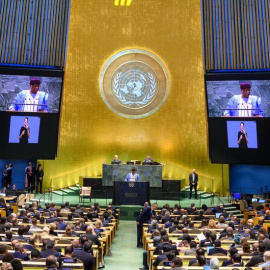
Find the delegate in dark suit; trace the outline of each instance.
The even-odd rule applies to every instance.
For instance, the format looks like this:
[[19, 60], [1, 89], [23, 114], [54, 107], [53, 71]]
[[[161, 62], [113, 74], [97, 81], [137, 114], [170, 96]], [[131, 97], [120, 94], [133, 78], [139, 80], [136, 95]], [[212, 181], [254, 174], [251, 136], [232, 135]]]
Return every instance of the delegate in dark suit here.
[[94, 257], [89, 253], [81, 249], [82, 250], [75, 250], [73, 253], [73, 257], [78, 259], [82, 261], [84, 265], [84, 270], [92, 270], [93, 268]]
[[87, 234], [85, 235], [89, 238], [87, 239], [93, 241], [95, 245], [101, 246], [101, 245], [100, 241], [96, 235], [92, 234]]
[[23, 253], [19, 251], [15, 251], [13, 254], [14, 258], [20, 259], [26, 261], [30, 260], [30, 259], [27, 254]]
[[194, 168], [192, 172], [189, 176], [189, 180], [190, 192], [189, 199], [191, 199], [192, 195], [192, 190], [194, 187], [195, 193], [195, 199], [197, 199], [197, 190], [198, 178], [198, 174], [197, 174], [195, 169]]
[[136, 220], [137, 222], [137, 247], [141, 247], [143, 246], [142, 241], [142, 236], [143, 224], [148, 222], [153, 214], [155, 217], [155, 210], [156, 210], [158, 206], [155, 202], [152, 206], [153, 207], [145, 207], [137, 218]]
[[221, 254], [227, 255], [227, 250], [224, 249], [220, 247], [214, 247], [214, 248], [209, 250], [209, 254], [208, 255], [210, 256], [218, 253]]

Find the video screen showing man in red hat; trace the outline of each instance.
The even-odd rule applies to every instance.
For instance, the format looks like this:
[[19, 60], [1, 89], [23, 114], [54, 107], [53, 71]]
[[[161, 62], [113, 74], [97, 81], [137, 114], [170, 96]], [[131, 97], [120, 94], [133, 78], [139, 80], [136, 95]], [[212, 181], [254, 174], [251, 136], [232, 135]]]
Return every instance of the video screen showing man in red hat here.
[[40, 79], [36, 78], [31, 78], [30, 81], [30, 90], [23, 90], [19, 93], [17, 94], [9, 108], [10, 111], [16, 111], [35, 112], [49, 112], [48, 101], [48, 94], [42, 91], [39, 91], [40, 86], [41, 82]]
[[224, 111], [224, 116], [230, 116], [249, 117], [262, 117], [264, 116], [263, 112], [261, 108], [261, 98], [257, 96], [253, 95], [249, 95], [251, 94], [251, 84], [249, 83], [244, 82], [240, 84], [241, 94], [239, 95], [234, 95], [229, 101], [227, 106], [227, 110]]

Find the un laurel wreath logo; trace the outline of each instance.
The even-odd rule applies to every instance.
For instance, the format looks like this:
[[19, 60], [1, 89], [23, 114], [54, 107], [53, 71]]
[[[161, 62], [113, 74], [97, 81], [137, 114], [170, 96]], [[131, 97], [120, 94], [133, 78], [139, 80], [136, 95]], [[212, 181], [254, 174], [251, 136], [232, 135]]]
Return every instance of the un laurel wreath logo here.
[[167, 70], [162, 61], [156, 56], [149, 52], [141, 50], [136, 50], [135, 49], [121, 52], [110, 58], [106, 63], [102, 70], [100, 78], [100, 91], [103, 99], [106, 104], [111, 110], [120, 115], [127, 118], [141, 118], [146, 117], [154, 113], [163, 105], [167, 98], [169, 89], [169, 78]]
[[116, 75], [113, 80], [113, 92], [116, 98], [123, 106], [127, 106], [132, 109], [139, 108], [145, 106], [151, 102], [154, 98], [157, 91], [156, 79], [154, 75], [150, 72], [144, 72], [134, 66], [128, 72], [119, 71]]

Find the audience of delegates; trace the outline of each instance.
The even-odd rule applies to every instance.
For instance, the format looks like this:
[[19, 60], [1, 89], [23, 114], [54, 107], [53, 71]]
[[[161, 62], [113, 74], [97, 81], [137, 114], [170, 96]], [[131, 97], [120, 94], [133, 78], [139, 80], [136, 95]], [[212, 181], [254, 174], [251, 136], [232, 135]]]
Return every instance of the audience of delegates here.
[[[217, 259], [207, 260], [207, 256], [227, 256], [231, 259], [222, 259], [221, 265], [233, 267], [270, 267], [270, 241], [269, 236], [262, 224], [269, 217], [269, 206], [257, 208], [255, 213], [262, 215], [261, 220], [255, 227], [253, 219], [240, 220], [234, 215], [228, 214], [221, 205], [209, 209], [205, 204], [200, 209], [193, 204], [186, 210], [179, 205], [175, 205], [171, 210], [168, 204], [164, 205], [160, 211], [156, 209], [145, 223], [149, 223], [148, 232], [155, 248], [154, 253], [158, 257], [153, 261], [153, 266], [161, 265], [165, 266], [171, 264], [171, 269], [182, 269], [183, 263], [179, 256], [179, 250], [183, 251], [185, 255], [195, 255], [188, 263], [189, 266], [197, 266], [210, 265], [210, 269], [218, 269], [219, 263]], [[66, 245], [64, 258], [76, 258], [82, 261], [85, 269], [89, 270], [93, 269], [94, 259], [92, 245], [102, 245], [99, 238], [103, 231], [103, 227], [108, 225], [117, 213], [115, 208], [110, 204], [100, 220], [96, 220], [102, 212], [98, 203], [93, 204], [86, 215], [79, 204], [72, 208], [68, 203], [64, 204], [58, 209], [53, 203], [47, 205], [45, 210], [34, 204], [21, 211], [19, 218], [13, 215], [0, 219], [0, 229], [7, 237], [1, 241], [10, 242], [14, 250], [12, 258], [10, 258], [6, 245], [0, 245], [0, 258], [5, 263], [10, 263], [14, 260], [13, 264], [15, 268], [20, 268], [19, 260], [38, 260], [42, 258], [46, 258], [47, 267], [54, 269], [61, 260], [61, 255], [55, 245], [54, 237], [61, 235], [69, 237], [77, 236], [80, 238], [72, 240], [72, 245]], [[198, 228], [198, 221], [200, 228], [204, 229], [202, 238], [198, 243], [197, 236], [192, 232], [195, 223]], [[147, 258], [147, 251], [143, 251], [143, 269], [148, 269]], [[170, 239], [169, 233], [173, 233], [178, 240], [176, 245]], [[37, 251], [38, 243], [44, 243], [41, 251]], [[241, 256], [251, 256], [249, 261], [243, 261]], [[42, 222], [49, 225], [41, 230], [39, 226]], [[215, 219], [215, 213], [221, 213], [216, 223]], [[93, 221], [92, 225], [86, 224], [84, 219]], [[45, 219], [42, 215], [43, 211], [48, 213]], [[65, 222], [67, 214], [69, 219], [72, 223]], [[221, 242], [227, 241], [226, 248]], [[31, 251], [30, 259], [26, 251]], [[57, 229], [66, 232], [57, 233]], [[23, 224], [20, 223], [19, 219], [23, 219]], [[100, 268], [105, 266], [101, 263]], [[149, 204], [144, 207], [149, 208]], [[77, 220], [73, 221], [76, 216]]]
[[[161, 266], [168, 260], [167, 255], [172, 253], [175, 249], [174, 256], [177, 256], [178, 251], [184, 252], [184, 255], [195, 255], [195, 258], [189, 261], [188, 266], [197, 266], [210, 265], [210, 269], [219, 269], [219, 261], [215, 259], [208, 261], [206, 255], [206, 247], [209, 256], [224, 256], [220, 265], [232, 267], [252, 267], [256, 266], [270, 268], [270, 235], [263, 226], [263, 221], [270, 219], [270, 215], [269, 204], [257, 207], [255, 213], [259, 218], [258, 224], [254, 227], [254, 219], [241, 220], [234, 215], [226, 212], [222, 205], [218, 205], [210, 208], [204, 205], [198, 210], [193, 202], [190, 206], [187, 210], [181, 208], [181, 206], [175, 205], [171, 210], [168, 204], [164, 205], [161, 210], [155, 210], [156, 218], [151, 220], [147, 230], [145, 227], [146, 232], [151, 234], [150, 238], [154, 239], [154, 235], [157, 231], [161, 232], [165, 229], [165, 232], [161, 238], [161, 243], [155, 247], [153, 254], [157, 256], [153, 262], [153, 266]], [[203, 234], [202, 239], [198, 242], [199, 237], [194, 236], [194, 232], [199, 230], [192, 231], [193, 235], [189, 235], [189, 230], [193, 230], [195, 223], [197, 228], [201, 228]], [[143, 266], [139, 269], [148, 269], [147, 258], [147, 251], [143, 251]], [[169, 234], [171, 234], [178, 239], [176, 243], [171, 241]], [[220, 215], [217, 223], [216, 219], [216, 213], [220, 213]], [[243, 262], [242, 256], [250, 256], [248, 261], [245, 257]], [[176, 267], [172, 264], [171, 269]], [[225, 258], [228, 254], [229, 259]], [[178, 267], [182, 268], [182, 264]], [[199, 242], [199, 247], [196, 246]], [[154, 240], [153, 245], [155, 246]]]
[[[91, 212], [98, 215], [91, 215], [92, 225], [84, 222], [89, 221], [85, 212], [85, 215], [80, 205], [76, 205], [76, 207], [70, 207], [69, 203], [62, 205], [61, 208], [57, 208], [54, 203], [48, 204], [43, 208], [36, 203], [31, 205], [20, 211], [19, 217], [12, 213], [6, 218], [0, 218], [0, 232], [6, 235], [0, 241], [5, 241], [5, 244], [0, 244], [0, 260], [2, 260], [2, 268], [11, 269], [23, 269], [22, 265], [20, 261], [37, 261], [46, 257], [46, 265], [48, 269], [57, 269], [61, 264], [62, 258], [73, 258], [82, 261], [85, 270], [92, 270], [95, 259], [92, 246], [95, 245], [102, 246], [100, 238], [105, 230], [104, 226], [109, 226], [117, 215], [117, 209], [110, 203], [104, 213], [101, 213], [100, 207], [98, 203], [91, 205]], [[55, 246], [56, 242], [55, 237], [64, 235], [73, 237], [76, 236], [80, 239], [74, 239], [71, 244], [66, 246], [64, 256], [61, 257], [61, 248]], [[68, 211], [70, 214], [70, 220], [73, 222], [68, 224], [65, 222]], [[101, 262], [98, 268], [105, 268], [103, 262]], [[57, 232], [56, 230], [66, 231], [66, 234]], [[12, 254], [8, 253], [8, 249], [13, 249]], [[74, 222], [74, 217], [80, 218]], [[48, 226], [40, 226], [42, 224], [48, 224]], [[41, 251], [39, 250], [42, 243]]]

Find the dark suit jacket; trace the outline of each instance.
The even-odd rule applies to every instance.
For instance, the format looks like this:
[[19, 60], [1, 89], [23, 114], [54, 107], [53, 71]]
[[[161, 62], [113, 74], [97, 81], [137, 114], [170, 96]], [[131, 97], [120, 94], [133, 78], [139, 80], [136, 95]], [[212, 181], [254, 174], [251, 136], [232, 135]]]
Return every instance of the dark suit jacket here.
[[[199, 244], [199, 247], [212, 246], [213, 246], [213, 243], [209, 240], [211, 239], [203, 239], [205, 240], [201, 240]], [[205, 244], [205, 243], [211, 243], [206, 245]]]
[[203, 215], [198, 215], [200, 216], [195, 216], [194, 219], [194, 221], [201, 221], [205, 218], [204, 217]]
[[85, 235], [89, 238], [87, 239], [93, 241], [96, 245], [100, 246], [101, 244], [97, 236], [93, 234], [87, 234]]
[[41, 251], [40, 256], [40, 258], [45, 258], [51, 255], [54, 255], [55, 257], [59, 257], [59, 252], [58, 252], [54, 250], [43, 250], [45, 251]]
[[27, 245], [23, 245], [24, 248], [31, 251], [31, 250], [36, 249], [35, 247], [29, 244], [25, 244]]
[[227, 255], [227, 250], [226, 250], [222, 248], [218, 247], [219, 248], [214, 248], [209, 250], [209, 256], [212, 255], [219, 253], [223, 253], [221, 254]]
[[164, 254], [160, 255], [159, 255], [153, 263], [153, 266], [158, 266], [160, 262], [166, 259], [166, 255]]
[[177, 249], [176, 245], [173, 245], [169, 243], [161, 243], [159, 244], [158, 244], [154, 252], [154, 255], [158, 255], [160, 250], [163, 250], [163, 246], [170, 246], [172, 251], [176, 252], [175, 253], [175, 255], [179, 255], [179, 253]]
[[60, 220], [56, 217], [51, 217], [46, 219], [46, 223], [52, 223], [56, 221], [57, 222]]
[[264, 262], [264, 259], [263, 254], [260, 254], [256, 256], [253, 256], [250, 260], [246, 265], [246, 267], [253, 267], [259, 263]]
[[26, 261], [30, 260], [30, 259], [27, 254], [22, 253], [18, 251], [15, 251], [13, 255], [15, 257], [13, 258], [18, 258], [23, 260]]
[[[193, 178], [193, 174], [192, 172], [189, 176], [189, 185], [192, 185]], [[195, 173], [195, 177], [194, 182], [195, 180], [195, 187], [197, 185], [198, 181], [198, 175], [199, 174]]]
[[150, 219], [152, 215], [155, 215], [155, 211], [151, 209], [153, 208], [150, 207], [145, 207], [138, 217], [137, 216], [137, 220], [136, 221], [140, 223], [141, 226], [143, 223], [147, 223]]
[[173, 226], [169, 227], [169, 233], [171, 233], [177, 229], [177, 226]]
[[84, 265], [84, 269], [87, 270], [92, 270], [93, 268], [94, 257], [90, 254], [82, 250], [78, 251], [74, 251], [73, 253], [73, 257], [78, 259], [82, 261]]
[[27, 240], [27, 237], [24, 237], [19, 235], [14, 237], [13, 236], [12, 240], [21, 240], [27, 242], [28, 238]]
[[222, 267], [231, 266], [233, 263], [231, 259], [229, 260], [227, 260], [223, 261], [222, 266]]
[[67, 223], [63, 222], [59, 222], [59, 230], [65, 230], [67, 226]]

